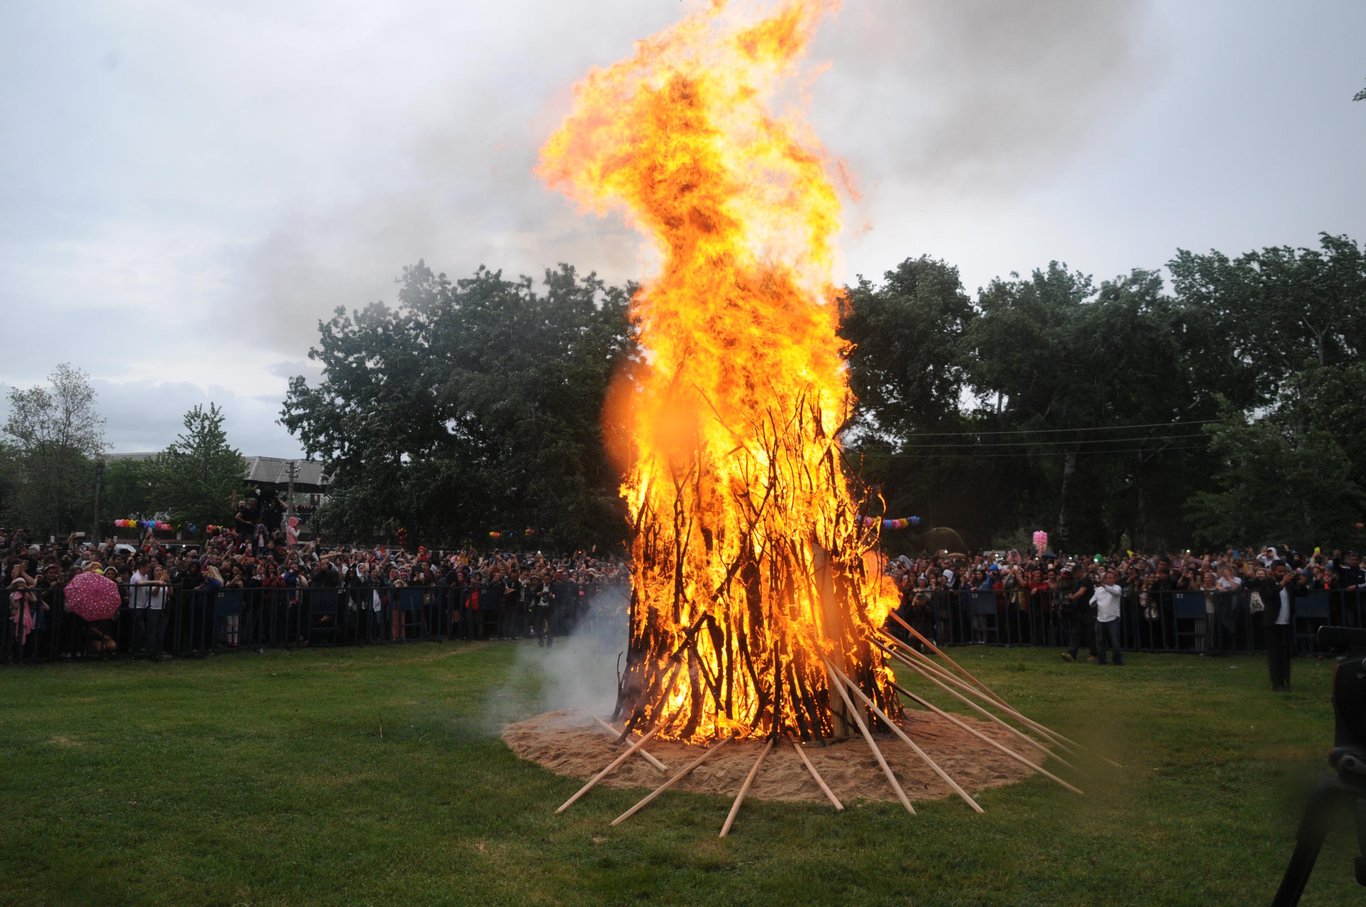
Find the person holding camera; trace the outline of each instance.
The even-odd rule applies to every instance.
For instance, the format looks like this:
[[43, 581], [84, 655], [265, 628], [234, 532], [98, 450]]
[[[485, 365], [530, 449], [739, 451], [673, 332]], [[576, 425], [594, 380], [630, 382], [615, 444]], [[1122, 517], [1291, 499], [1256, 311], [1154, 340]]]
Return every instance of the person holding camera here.
[[1124, 664], [1120, 641], [1120, 606], [1122, 598], [1122, 590], [1116, 572], [1112, 570], [1105, 570], [1101, 582], [1096, 584], [1092, 597], [1096, 607], [1095, 639], [1097, 652], [1097, 663], [1104, 666], [1107, 662], [1107, 648], [1113, 655], [1113, 664], [1120, 667]]
[[1068, 648], [1062, 655], [1063, 660], [1071, 662], [1077, 659], [1083, 640], [1087, 645], [1092, 660], [1097, 656], [1094, 614], [1094, 609], [1091, 603], [1095, 586], [1089, 575], [1083, 569], [1079, 578], [1075, 578], [1076, 569], [1070, 564], [1063, 568], [1059, 585], [1058, 601], [1059, 615], [1064, 625]]
[[1290, 660], [1293, 652], [1294, 636], [1295, 599], [1304, 594], [1305, 579], [1296, 571], [1291, 571], [1283, 560], [1277, 560], [1272, 567], [1270, 576], [1254, 581], [1255, 589], [1264, 604], [1262, 616], [1266, 640], [1270, 680], [1274, 692], [1290, 692]]
[[540, 587], [535, 592], [532, 599], [532, 617], [533, 631], [537, 638], [538, 647], [553, 647], [556, 597], [551, 587], [550, 577], [547, 575], [541, 579]]

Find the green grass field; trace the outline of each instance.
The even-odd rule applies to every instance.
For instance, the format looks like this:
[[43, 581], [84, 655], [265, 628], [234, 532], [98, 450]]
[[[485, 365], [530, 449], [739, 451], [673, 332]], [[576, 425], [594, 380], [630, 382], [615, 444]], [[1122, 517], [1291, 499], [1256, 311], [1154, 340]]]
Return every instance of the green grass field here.
[[[1261, 659], [1134, 655], [1124, 668], [1063, 663], [1054, 650], [959, 649], [951, 653], [1021, 709], [1123, 766], [1097, 761], [1078, 777], [1088, 796], [1079, 798], [1041, 778], [981, 794], [985, 815], [974, 815], [954, 798], [922, 806], [913, 818], [894, 803], [854, 804], [838, 815], [827, 806], [747, 802], [729, 838], [717, 839], [730, 799], [671, 792], [619, 828], [608, 823], [641, 796], [640, 792], [597, 788], [562, 816], [553, 812], [580, 784], [516, 759], [497, 738], [499, 725], [542, 711], [547, 687], [529, 643], [502, 642], [244, 653], [200, 661], [65, 663], [0, 671], [0, 904], [905, 904], [1252, 904], [1269, 902], [1288, 858], [1304, 793], [1323, 774], [1332, 732], [1328, 661], [1296, 660], [1293, 694], [1272, 695]], [[1351, 878], [1355, 842], [1345, 822], [1330, 836], [1303, 903], [1358, 903], [1366, 893]]]

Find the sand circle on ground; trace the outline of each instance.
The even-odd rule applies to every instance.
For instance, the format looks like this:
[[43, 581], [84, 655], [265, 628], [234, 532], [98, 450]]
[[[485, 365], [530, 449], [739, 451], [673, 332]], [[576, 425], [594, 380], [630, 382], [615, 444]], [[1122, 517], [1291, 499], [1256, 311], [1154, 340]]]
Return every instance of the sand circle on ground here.
[[[588, 714], [578, 711], [564, 710], [545, 713], [504, 727], [502, 738], [519, 757], [531, 760], [556, 773], [585, 780], [599, 773], [633, 742], [619, 743]], [[987, 788], [1016, 783], [1035, 771], [934, 712], [906, 710], [901, 725], [911, 739], [970, 795]], [[866, 742], [857, 734], [849, 739], [824, 745], [806, 745], [802, 750], [840, 801], [895, 800], [896, 796]], [[770, 800], [828, 802], [790, 742], [773, 746], [747, 796]], [[732, 740], [672, 788], [734, 797], [764, 746], [762, 741]], [[635, 753], [599, 783], [613, 787], [654, 789], [703, 753], [705, 748], [674, 741], [652, 740], [645, 748], [669, 768], [665, 774]], [[909, 799], [916, 801], [956, 796], [948, 785], [908, 744], [889, 733], [874, 738]], [[960, 715], [955, 718], [1037, 764], [1044, 755], [998, 725]]]

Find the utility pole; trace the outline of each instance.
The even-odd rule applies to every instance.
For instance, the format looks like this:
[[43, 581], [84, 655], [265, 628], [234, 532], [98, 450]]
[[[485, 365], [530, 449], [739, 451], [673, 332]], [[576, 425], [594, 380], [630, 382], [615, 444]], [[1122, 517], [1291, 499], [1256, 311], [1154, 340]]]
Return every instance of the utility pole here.
[[287, 545], [297, 544], [297, 537], [292, 532], [295, 516], [295, 483], [298, 473], [298, 461], [291, 460], [288, 464], [288, 487], [286, 505], [285, 530]]

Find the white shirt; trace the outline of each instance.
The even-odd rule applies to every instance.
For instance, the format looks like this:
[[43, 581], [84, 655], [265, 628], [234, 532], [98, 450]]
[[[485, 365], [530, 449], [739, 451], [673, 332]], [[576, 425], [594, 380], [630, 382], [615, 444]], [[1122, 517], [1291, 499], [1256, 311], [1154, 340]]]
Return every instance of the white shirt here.
[[1282, 586], [1279, 591], [1280, 607], [1279, 613], [1275, 621], [1275, 625], [1288, 625], [1290, 621], [1291, 594], [1288, 586]]
[[148, 589], [139, 588], [151, 582], [150, 578], [144, 575], [139, 571], [135, 571], [130, 578], [130, 606], [134, 609], [145, 609], [149, 604]]
[[1095, 588], [1092, 599], [1097, 604], [1097, 622], [1107, 623], [1116, 620], [1120, 617], [1120, 603], [1123, 589], [1118, 585], [1107, 585], [1099, 582]]

